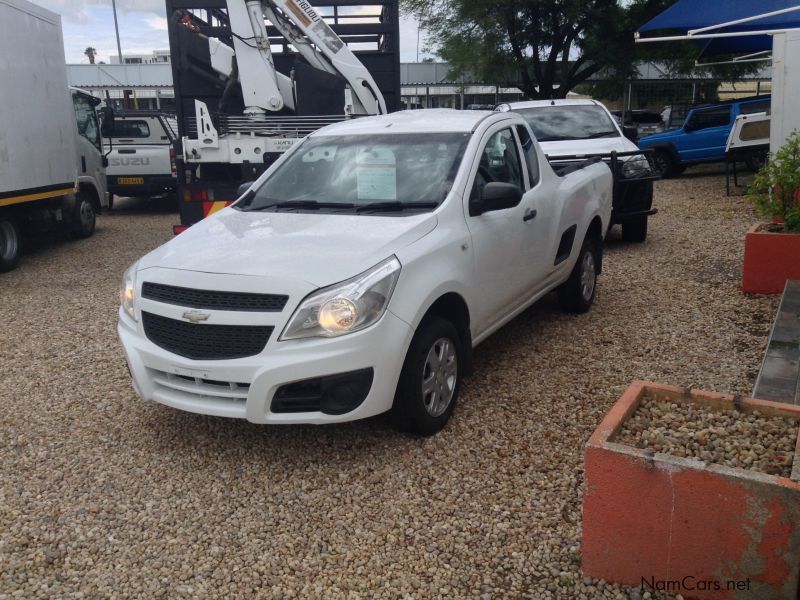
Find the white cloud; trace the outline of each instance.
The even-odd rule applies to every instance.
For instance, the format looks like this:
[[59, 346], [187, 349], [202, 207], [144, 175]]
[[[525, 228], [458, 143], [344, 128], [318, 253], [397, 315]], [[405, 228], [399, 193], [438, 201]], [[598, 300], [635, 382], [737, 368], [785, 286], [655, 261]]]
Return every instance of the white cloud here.
[[157, 15], [152, 15], [144, 17], [144, 22], [152, 28], [152, 29], [166, 32], [168, 29], [168, 23], [166, 17], [162, 17]]

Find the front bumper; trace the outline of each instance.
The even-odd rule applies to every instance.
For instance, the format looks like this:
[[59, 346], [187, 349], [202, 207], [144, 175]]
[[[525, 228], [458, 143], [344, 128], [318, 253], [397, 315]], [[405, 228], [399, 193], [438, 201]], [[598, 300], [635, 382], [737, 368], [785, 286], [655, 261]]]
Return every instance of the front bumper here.
[[[242, 418], [254, 423], [300, 423], [321, 424], [356, 420], [380, 414], [391, 408], [403, 361], [413, 333], [412, 327], [388, 311], [374, 326], [362, 331], [336, 338], [315, 338], [300, 340], [278, 341], [280, 330], [276, 329], [263, 352], [255, 356], [240, 359], [209, 361], [194, 361], [171, 353], [155, 345], [144, 336], [139, 323], [135, 322], [120, 310], [118, 332], [137, 393], [143, 398], [189, 412], [226, 417]], [[320, 412], [271, 413], [272, 399], [279, 387], [288, 383], [367, 368], [375, 370], [372, 385], [364, 401], [353, 410], [340, 416]]]

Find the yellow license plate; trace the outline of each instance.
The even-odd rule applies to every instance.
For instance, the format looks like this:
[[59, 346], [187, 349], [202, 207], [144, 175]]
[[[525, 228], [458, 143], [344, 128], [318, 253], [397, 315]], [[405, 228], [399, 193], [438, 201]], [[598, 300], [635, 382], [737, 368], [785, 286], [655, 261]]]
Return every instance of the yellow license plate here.
[[144, 185], [144, 177], [117, 177], [117, 185]]

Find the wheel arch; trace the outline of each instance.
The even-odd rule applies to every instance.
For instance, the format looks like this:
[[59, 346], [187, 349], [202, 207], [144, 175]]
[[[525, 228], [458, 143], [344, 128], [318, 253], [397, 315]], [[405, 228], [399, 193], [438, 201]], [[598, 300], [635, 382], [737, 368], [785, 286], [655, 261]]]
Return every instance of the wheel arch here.
[[678, 151], [674, 143], [670, 142], [658, 142], [647, 148], [647, 149], [655, 151], [665, 151], [676, 163], [676, 165], [681, 165], [681, 160]]
[[455, 292], [448, 292], [441, 295], [435, 300], [430, 305], [424, 312], [420, 322], [427, 316], [436, 316], [452, 322], [459, 334], [464, 360], [463, 371], [465, 375], [471, 374], [473, 369], [472, 358], [472, 340], [470, 322], [470, 313], [467, 303], [461, 295]]
[[597, 270], [598, 275], [602, 273], [603, 259], [603, 254], [602, 250], [603, 244], [603, 225], [601, 217], [599, 215], [595, 215], [588, 227], [585, 238], [593, 239], [597, 249], [597, 259], [598, 261]]
[[101, 205], [99, 193], [93, 183], [88, 181], [80, 181], [78, 185], [78, 192], [88, 196], [96, 213], [101, 212]]

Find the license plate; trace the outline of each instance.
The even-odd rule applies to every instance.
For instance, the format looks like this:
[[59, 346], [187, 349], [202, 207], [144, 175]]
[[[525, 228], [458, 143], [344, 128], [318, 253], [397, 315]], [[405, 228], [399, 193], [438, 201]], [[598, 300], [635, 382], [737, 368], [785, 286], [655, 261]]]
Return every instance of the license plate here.
[[117, 177], [117, 184], [122, 185], [144, 185], [144, 177]]

